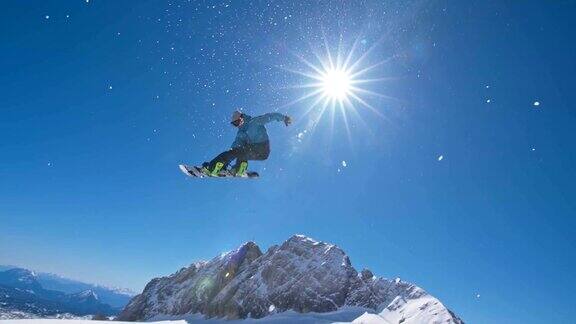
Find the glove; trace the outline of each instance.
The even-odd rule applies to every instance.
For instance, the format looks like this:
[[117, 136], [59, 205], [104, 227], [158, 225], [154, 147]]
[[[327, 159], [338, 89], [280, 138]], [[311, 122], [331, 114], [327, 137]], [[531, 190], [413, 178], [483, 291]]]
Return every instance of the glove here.
[[292, 122], [292, 118], [288, 116], [285, 116], [284, 118], [284, 122], [286, 126], [289, 126]]

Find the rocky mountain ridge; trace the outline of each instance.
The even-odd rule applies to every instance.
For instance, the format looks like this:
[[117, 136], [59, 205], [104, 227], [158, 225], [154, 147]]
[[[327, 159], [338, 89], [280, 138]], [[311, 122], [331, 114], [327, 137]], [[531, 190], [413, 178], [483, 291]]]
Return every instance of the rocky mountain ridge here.
[[394, 318], [404, 323], [410, 323], [409, 318], [425, 318], [444, 323], [464, 323], [435, 298], [416, 286], [398, 279], [392, 280], [376, 277], [368, 269], [358, 273], [343, 250], [332, 244], [317, 241], [301, 235], [295, 235], [279, 246], [273, 246], [264, 254], [254, 242], [245, 243], [236, 250], [216, 257], [207, 262], [198, 262], [167, 277], [152, 279], [142, 293], [132, 299], [119, 316], [117, 320], [147, 320], [164, 316], [184, 316], [192, 314], [202, 314], [209, 318], [216, 317], [229, 319], [260, 318], [276, 313], [291, 310], [302, 313], [313, 312], [323, 313], [335, 311], [344, 306], [362, 307], [371, 312], [380, 312], [380, 318]]

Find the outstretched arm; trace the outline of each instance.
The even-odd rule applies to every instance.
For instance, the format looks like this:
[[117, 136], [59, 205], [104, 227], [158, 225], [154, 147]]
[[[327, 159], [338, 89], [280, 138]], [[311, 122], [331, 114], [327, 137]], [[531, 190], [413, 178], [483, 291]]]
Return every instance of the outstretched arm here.
[[282, 121], [288, 126], [291, 122], [291, 118], [285, 115], [278, 113], [269, 113], [259, 116], [253, 118], [252, 121], [253, 122], [263, 125], [268, 123], [272, 121]]

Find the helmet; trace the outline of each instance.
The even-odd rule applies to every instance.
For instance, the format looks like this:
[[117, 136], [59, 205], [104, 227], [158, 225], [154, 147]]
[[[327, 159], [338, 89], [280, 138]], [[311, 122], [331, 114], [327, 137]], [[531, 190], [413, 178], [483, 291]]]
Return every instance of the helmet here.
[[242, 112], [241, 112], [237, 110], [233, 112], [231, 119], [231, 123], [232, 123], [238, 120], [243, 117], [243, 116]]

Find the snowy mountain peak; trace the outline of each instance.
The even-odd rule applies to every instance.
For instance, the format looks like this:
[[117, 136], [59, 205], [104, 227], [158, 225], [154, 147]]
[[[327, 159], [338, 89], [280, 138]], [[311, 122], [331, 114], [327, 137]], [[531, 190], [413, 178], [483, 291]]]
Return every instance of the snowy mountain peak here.
[[27, 269], [19, 268], [16, 268], [4, 271], [5, 274], [11, 276], [20, 278], [21, 281], [30, 280], [34, 280], [37, 276], [35, 272]]
[[98, 296], [93, 290], [89, 289], [78, 293], [73, 296], [76, 296], [78, 298], [89, 300], [88, 299], [94, 300], [98, 300]]
[[319, 243], [319, 242], [311, 238], [301, 234], [294, 234], [292, 237], [287, 240], [288, 241], [299, 241], [304, 242]]
[[262, 255], [262, 253], [258, 245], [253, 242], [246, 242], [237, 249], [230, 254], [230, 258], [232, 262], [239, 262], [239, 261], [244, 259], [245, 258], [249, 258], [247, 259], [252, 260]]
[[299, 259], [306, 259], [311, 258], [308, 262], [312, 259], [323, 259], [323, 262], [330, 262], [344, 266], [351, 266], [350, 260], [343, 250], [332, 244], [314, 240], [314, 239], [301, 235], [294, 235], [279, 247], [279, 251], [282, 251], [292, 253]]
[[[398, 312], [408, 312], [414, 316], [421, 316], [420, 311], [427, 312], [425, 316], [434, 322], [437, 314], [450, 314], [443, 323], [462, 323], [459, 319], [450, 312], [436, 299], [417, 286], [398, 280], [390, 280], [376, 277], [371, 271], [366, 269], [359, 273], [353, 268], [349, 258], [344, 251], [335, 245], [315, 240], [302, 235], [294, 235], [279, 246], [272, 246], [264, 254], [254, 242], [247, 242], [235, 250], [223, 254], [207, 262], [195, 263], [167, 277], [153, 279], [141, 294], [132, 299], [120, 315], [118, 320], [146, 320], [159, 316], [183, 316], [187, 314], [199, 313], [209, 317], [223, 317], [230, 319], [253, 317], [258, 318], [290, 310], [301, 313], [314, 312], [331, 312], [345, 306], [361, 307], [371, 312], [387, 312], [372, 316], [396, 316]], [[404, 318], [405, 323], [420, 323]]]
[[299, 234], [295, 234], [283, 243], [283, 245], [290, 246], [294, 246], [294, 245], [306, 247], [315, 246], [319, 246], [327, 248], [331, 248], [336, 247], [332, 244], [327, 243], [320, 241], [318, 241], [312, 238]]
[[38, 283], [36, 274], [32, 271], [26, 269], [20, 268], [15, 268], [0, 272], [0, 284], [8, 286], [22, 289], [27, 290], [36, 291], [41, 289], [40, 284]]

